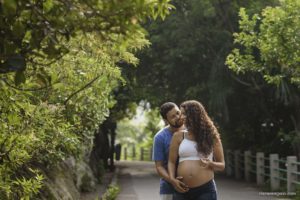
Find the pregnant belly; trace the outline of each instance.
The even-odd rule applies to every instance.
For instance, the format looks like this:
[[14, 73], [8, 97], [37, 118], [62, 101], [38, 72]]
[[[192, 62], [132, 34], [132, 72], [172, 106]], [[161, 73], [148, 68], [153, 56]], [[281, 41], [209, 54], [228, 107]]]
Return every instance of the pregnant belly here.
[[185, 160], [187, 161], [180, 162], [177, 171], [177, 176], [182, 176], [183, 178], [183, 180], [181, 180], [191, 188], [199, 186], [204, 184], [214, 178], [214, 174], [212, 169], [210, 168], [204, 168], [200, 166], [199, 161], [195, 160]]

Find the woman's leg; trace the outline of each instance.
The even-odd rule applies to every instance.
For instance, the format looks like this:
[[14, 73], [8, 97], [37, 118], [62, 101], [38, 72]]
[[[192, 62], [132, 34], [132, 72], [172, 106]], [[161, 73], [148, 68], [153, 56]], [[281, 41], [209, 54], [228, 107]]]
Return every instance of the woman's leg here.
[[174, 192], [173, 200], [186, 200], [188, 199], [184, 197], [186, 196], [182, 193], [180, 193], [176, 192], [175, 194]]
[[201, 186], [195, 188], [191, 188], [189, 191], [190, 195], [190, 199], [197, 200], [217, 200], [217, 196], [216, 187], [214, 180], [212, 180], [207, 183]]
[[195, 199], [196, 200], [217, 200], [217, 195], [216, 191], [208, 191], [210, 192], [206, 192], [198, 195]]

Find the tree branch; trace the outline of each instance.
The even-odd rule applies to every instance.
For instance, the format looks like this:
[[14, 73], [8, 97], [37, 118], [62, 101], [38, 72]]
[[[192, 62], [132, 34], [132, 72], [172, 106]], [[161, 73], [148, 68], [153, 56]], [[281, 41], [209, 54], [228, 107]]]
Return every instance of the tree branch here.
[[101, 75], [99, 75], [97, 76], [84, 86], [70, 95], [64, 102], [65, 107], [66, 106], [68, 101], [74, 96], [87, 88], [93, 84], [96, 80], [100, 78]]
[[[223, 2], [220, 0], [218, 0], [218, 3], [217, 3], [220, 9], [222, 14], [219, 15], [219, 16], [225, 25], [226, 24], [228, 27], [230, 32], [233, 33], [234, 33], [234, 29], [233, 26], [228, 18], [228, 15], [225, 9], [223, 4], [226, 3], [230, 3], [228, 4], [232, 3], [230, 1], [224, 2]], [[216, 13], [219, 14], [219, 12]]]
[[236, 81], [243, 85], [250, 87], [252, 87], [252, 84], [246, 82], [241, 80], [237, 77], [232, 74], [231, 72], [230, 75], [235, 81]]

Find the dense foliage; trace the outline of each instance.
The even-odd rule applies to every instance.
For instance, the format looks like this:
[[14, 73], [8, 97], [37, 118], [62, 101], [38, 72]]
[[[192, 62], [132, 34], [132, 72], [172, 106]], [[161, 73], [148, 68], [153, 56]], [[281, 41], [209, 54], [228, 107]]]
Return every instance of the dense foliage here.
[[[91, 148], [94, 131], [99, 123], [109, 114], [108, 109], [113, 106], [114, 101], [110, 94], [112, 90], [120, 79], [120, 72], [114, 64], [125, 56], [119, 51], [120, 56], [116, 57], [110, 53], [113, 47], [111, 45], [102, 43], [102, 46], [97, 48], [95, 44], [97, 37], [89, 34], [88, 38], [78, 38], [74, 39], [74, 43], [70, 43], [72, 46], [72, 51], [50, 68], [45, 69], [53, 82], [47, 89], [34, 91], [24, 91], [24, 88], [33, 88], [45, 83], [28, 79], [26, 84], [22, 84], [22, 90], [15, 89], [11, 87], [7, 87], [7, 83], [13, 82], [13, 77], [9, 74], [1, 77], [6, 81], [1, 81], [1, 126], [1, 139], [2, 151], [1, 158], [2, 162], [1, 167], [1, 188], [5, 188], [6, 193], [9, 194], [13, 191], [22, 191], [21, 194], [12, 193], [17, 196], [30, 195], [26, 192], [32, 192], [32, 190], [26, 191], [23, 185], [18, 182], [19, 177], [28, 177], [27, 181], [37, 181], [32, 175], [31, 169], [37, 165], [45, 167], [50, 167], [71, 155], [79, 156], [83, 149]], [[26, 187], [40, 186], [38, 184], [34, 184]], [[32, 72], [28, 68], [26, 74]]]
[[23, 1], [13, 0], [11, 1], [1, 1], [0, 6], [1, 29], [0, 46], [0, 106], [0, 199], [26, 199], [33, 198], [38, 195], [42, 187], [46, 172], [70, 156], [81, 157], [83, 153], [91, 149], [95, 130], [99, 125], [109, 114], [109, 110], [116, 102], [112, 94], [113, 89], [125, 83], [121, 76], [121, 71], [117, 64], [122, 63], [137, 64], [137, 58], [132, 54], [149, 43], [145, 38], [145, 31], [139, 24], [148, 18], [164, 17], [170, 7], [167, 1], [97, 1], [93, 0], [81, 1], [69, 0], [65, 1], [53, 0], [29, 0]]
[[[110, 133], [110, 147], [114, 146], [116, 122], [125, 116], [130, 117], [137, 106], [133, 103], [141, 101], [150, 102], [152, 108], [159, 106], [163, 101], [174, 101], [178, 103], [188, 99], [201, 100], [220, 129], [225, 148], [235, 148], [284, 154], [299, 153], [300, 108], [299, 93], [299, 17], [300, 3], [296, 0], [239, 1], [211, 0], [175, 0], [171, 3], [177, 8], [164, 20], [154, 20], [159, 16], [163, 19], [173, 6], [169, 5], [169, 0], [64, 0], [5, 0], [0, 3], [0, 199], [28, 199], [39, 195], [46, 176], [45, 172], [70, 156], [80, 157], [92, 148], [95, 131], [101, 129], [106, 135]], [[151, 146], [151, 139], [158, 128], [159, 119], [157, 110], [147, 113], [148, 123], [141, 127], [141, 131], [137, 131], [124, 119], [119, 125], [120, 141], [126, 142], [125, 137], [129, 136], [136, 139], [142, 145]], [[134, 55], [137, 51], [150, 44], [146, 37], [148, 31], [151, 47], [139, 54], [138, 59]], [[140, 58], [139, 68], [131, 67], [137, 65]]]
[[119, 192], [120, 192], [120, 188], [117, 186], [113, 184], [112, 184], [110, 185], [109, 185], [108, 189], [105, 194], [101, 197], [101, 200], [114, 200], [116, 199]]
[[[274, 7], [280, 4], [275, 0], [265, 1], [202, 1], [190, 0], [178, 1], [174, 0], [174, 5], [177, 9], [166, 20], [149, 23], [145, 25], [150, 34], [151, 47], [145, 50], [139, 57], [141, 61], [140, 67], [131, 73], [136, 79], [135, 91], [143, 99], [147, 99], [153, 107], [158, 107], [163, 101], [174, 101], [178, 103], [188, 99], [196, 99], [202, 102], [220, 129], [225, 148], [270, 152], [279, 153], [283, 156], [297, 153], [295, 145], [291, 145], [294, 140], [295, 130], [290, 113], [300, 109], [290, 103], [288, 107], [280, 97], [282, 85], [278, 88], [265, 81], [261, 73], [253, 71], [248, 73], [241, 73], [237, 74], [225, 65], [226, 58], [234, 47], [233, 34], [239, 30], [239, 7], [245, 7], [250, 16], [269, 6]], [[297, 103], [297, 99], [293, 95], [288, 97]], [[246, 48], [240, 43], [241, 50]], [[256, 25], [254, 31], [259, 30]], [[259, 57], [258, 51], [254, 55]]]
[[[90, 32], [97, 31], [98, 35], [102, 40], [109, 41], [114, 41], [120, 37], [132, 37], [132, 33], [140, 28], [140, 22], [144, 21], [148, 16], [155, 18], [159, 15], [163, 18], [169, 11], [170, 5], [168, 0], [160, 1], [145, 1], [135, 0], [121, 1], [115, 0], [111, 1], [99, 0], [90, 0], [82, 1], [68, 0], [64, 1], [56, 0], [12, 0], [8, 1], [1, 1], [0, 8], [1, 27], [0, 48], [1, 52], [0, 63], [0, 72], [4, 73], [12, 71], [21, 71], [25, 69], [28, 63], [34, 63], [34, 67], [40, 67], [52, 61], [54, 62], [70, 51], [66, 45], [65, 41], [69, 41], [72, 37], [82, 33], [79, 31]], [[116, 39], [115, 34], [120, 34]], [[45, 63], [41, 61], [48, 61]]]
[[[227, 63], [230, 68], [237, 73], [242, 74], [249, 72], [253, 72], [261, 75], [265, 82], [271, 85], [270, 89], [275, 90], [272, 98], [278, 102], [284, 102], [283, 108], [290, 111], [287, 113], [283, 111], [277, 120], [275, 126], [278, 126], [280, 119], [282, 122], [280, 129], [284, 130], [283, 124], [292, 124], [294, 128], [284, 129], [291, 132], [286, 137], [292, 144], [296, 153], [300, 156], [300, 68], [299, 63], [300, 55], [299, 48], [300, 40], [299, 36], [300, 24], [299, 20], [300, 14], [300, 2], [296, 0], [289, 0], [285, 1], [281, 1], [279, 6], [275, 7], [268, 7], [262, 10], [261, 14], [254, 14], [251, 18], [243, 7], [240, 11], [240, 19], [239, 24], [240, 32], [234, 34], [236, 44], [240, 44], [241, 48], [235, 48], [227, 58]], [[287, 118], [282, 114], [286, 114]]]

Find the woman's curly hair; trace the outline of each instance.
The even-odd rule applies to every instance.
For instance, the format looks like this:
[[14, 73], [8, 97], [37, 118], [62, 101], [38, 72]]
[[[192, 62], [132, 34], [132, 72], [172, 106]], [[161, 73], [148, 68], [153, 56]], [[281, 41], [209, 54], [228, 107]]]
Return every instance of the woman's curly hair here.
[[191, 100], [183, 102], [180, 106], [180, 107], [184, 109], [186, 117], [186, 128], [193, 133], [197, 144], [197, 150], [206, 156], [207, 156], [213, 151], [213, 147], [214, 143], [220, 139], [220, 136], [218, 131], [214, 124], [208, 115], [205, 109], [201, 103], [195, 100]]

